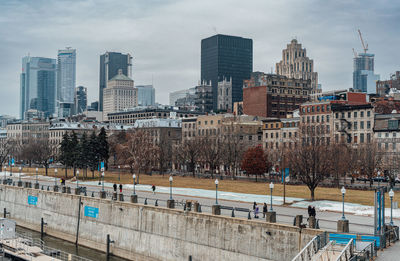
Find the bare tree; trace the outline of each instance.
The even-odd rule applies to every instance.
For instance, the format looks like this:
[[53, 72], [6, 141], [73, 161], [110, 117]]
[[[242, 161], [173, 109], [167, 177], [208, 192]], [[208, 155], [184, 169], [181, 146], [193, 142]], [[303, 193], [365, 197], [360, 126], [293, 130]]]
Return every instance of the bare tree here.
[[372, 179], [376, 174], [377, 171], [382, 167], [383, 163], [382, 158], [382, 154], [379, 150], [375, 142], [371, 144], [361, 145], [358, 146], [357, 151], [356, 150], [358, 160], [357, 161], [359, 164], [360, 173], [366, 176], [370, 179], [370, 185], [372, 185]]
[[55, 146], [50, 142], [48, 138], [44, 138], [33, 141], [32, 143], [34, 155], [34, 160], [38, 163], [45, 167], [45, 174], [47, 177], [48, 173], [48, 168], [52, 160], [54, 160], [55, 152]]
[[227, 128], [227, 130], [223, 137], [223, 152], [222, 159], [229, 169], [233, 179], [236, 177], [240, 166], [243, 155], [246, 149], [246, 147], [243, 141], [243, 136], [239, 133], [237, 129], [234, 129], [232, 125]]
[[201, 156], [202, 161], [208, 165], [210, 169], [212, 179], [214, 176], [214, 172], [219, 165], [221, 161], [223, 152], [222, 140], [220, 136], [216, 136], [214, 137], [205, 137], [200, 140]]
[[200, 157], [201, 149], [201, 142], [199, 138], [196, 137], [191, 139], [185, 140], [178, 146], [176, 147], [175, 152], [174, 154], [178, 161], [187, 166], [187, 169], [191, 172], [194, 178], [195, 176], [196, 165], [198, 162]]
[[0, 170], [2, 170], [3, 166], [7, 161], [9, 157], [13, 150], [13, 146], [14, 144], [13, 140], [9, 139], [0, 139]]
[[160, 174], [164, 175], [165, 170], [168, 169], [171, 163], [172, 159], [172, 146], [173, 146], [172, 142], [168, 137], [168, 136], [165, 131], [161, 130], [160, 131], [159, 139], [157, 142], [157, 146], [156, 144], [155, 149], [156, 155], [155, 153], [156, 160], [160, 173]]

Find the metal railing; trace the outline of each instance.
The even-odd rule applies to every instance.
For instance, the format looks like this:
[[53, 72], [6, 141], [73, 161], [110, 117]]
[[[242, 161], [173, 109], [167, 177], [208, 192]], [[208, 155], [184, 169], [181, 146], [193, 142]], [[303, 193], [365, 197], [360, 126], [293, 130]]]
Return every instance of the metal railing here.
[[319, 236], [315, 236], [292, 260], [293, 261], [311, 261], [314, 255], [319, 251], [320, 247], [320, 238]]
[[353, 239], [350, 239], [350, 240], [347, 244], [343, 249], [340, 254], [336, 260], [337, 261], [350, 261], [354, 255], [354, 244]]

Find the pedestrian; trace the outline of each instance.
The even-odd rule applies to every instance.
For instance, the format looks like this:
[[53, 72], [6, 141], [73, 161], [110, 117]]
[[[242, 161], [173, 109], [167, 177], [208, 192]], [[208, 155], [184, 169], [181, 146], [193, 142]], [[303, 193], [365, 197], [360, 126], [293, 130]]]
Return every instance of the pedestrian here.
[[114, 192], [118, 191], [117, 190], [117, 184], [114, 183], [113, 186]]
[[315, 207], [312, 207], [312, 215], [315, 219], [316, 214], [316, 210]]
[[259, 215], [259, 206], [258, 208], [257, 204], [254, 212], [254, 216], [255, 218], [259, 218], [258, 213]]
[[122, 193], [122, 184], [120, 184], [119, 187], [120, 193]]
[[263, 218], [267, 217], [266, 216], [267, 211], [268, 212], [267, 204], [265, 203], [264, 202], [263, 209]]
[[152, 190], [154, 195], [155, 193], [156, 187], [154, 186], [156, 185], [152, 185]]
[[253, 211], [254, 211], [257, 205], [255, 201], [253, 204]]
[[308, 212], [309, 218], [312, 214], [312, 208], [310, 204], [308, 207]]

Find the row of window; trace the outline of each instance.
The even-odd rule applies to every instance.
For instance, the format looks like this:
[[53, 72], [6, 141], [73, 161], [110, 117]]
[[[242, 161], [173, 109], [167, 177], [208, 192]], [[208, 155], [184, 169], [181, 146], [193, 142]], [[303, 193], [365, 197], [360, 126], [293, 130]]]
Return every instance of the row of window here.
[[[214, 120], [210, 120], [210, 125], [213, 125], [214, 124]], [[204, 125], [208, 125], [208, 120], [205, 120], [204, 123]], [[218, 120], [217, 123], [220, 124], [221, 122], [221, 120]], [[198, 121], [198, 125], [201, 125], [201, 121]]]
[[329, 124], [330, 119], [330, 115], [319, 115], [315, 116], [302, 116], [302, 123], [308, 122], [306, 123], [314, 123], [325, 122], [325, 119]]
[[303, 114], [313, 112], [329, 112], [331, 109], [330, 105], [328, 104], [324, 105], [319, 105], [307, 106], [303, 106], [302, 108], [302, 112]]
[[[354, 119], [358, 117], [358, 111], [354, 111], [353, 113], [351, 112], [347, 112], [347, 118], [352, 118], [352, 114]], [[338, 119], [341, 115], [341, 118], [345, 118], [346, 114], [345, 112], [341, 112], [341, 113], [336, 112], [335, 114], [335, 118]], [[371, 112], [369, 109], [366, 113], [367, 117], [371, 117]], [[360, 117], [363, 118], [364, 116], [364, 111], [360, 111]]]
[[[284, 137], [282, 138], [288, 138], [297, 137], [297, 132], [283, 132], [282, 136]], [[265, 137], [267, 140], [269, 135], [271, 139], [273, 139], [275, 135], [275, 138], [279, 138], [279, 133], [277, 132], [276, 131], [274, 136], [274, 133], [265, 133]]]

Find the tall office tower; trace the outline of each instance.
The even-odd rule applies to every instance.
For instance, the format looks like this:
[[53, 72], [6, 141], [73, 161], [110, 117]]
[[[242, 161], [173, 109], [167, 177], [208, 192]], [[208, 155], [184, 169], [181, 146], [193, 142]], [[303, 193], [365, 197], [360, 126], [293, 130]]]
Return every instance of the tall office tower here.
[[314, 71], [313, 60], [306, 56], [306, 48], [302, 48], [302, 45], [298, 43], [296, 39], [293, 39], [290, 44], [287, 44], [287, 48], [282, 51], [282, 60], [276, 64], [276, 74], [285, 76], [288, 78], [302, 79], [307, 80], [311, 80], [311, 95], [319, 93], [322, 91], [319, 87], [318, 82], [318, 73]]
[[73, 115], [74, 105], [74, 97], [76, 78], [76, 50], [68, 47], [64, 50], [58, 50], [58, 55], [57, 62], [58, 60], [57, 69], [57, 103], [58, 117], [67, 117]]
[[153, 85], [137, 85], [136, 87], [138, 91], [138, 105], [141, 106], [154, 106], [155, 104], [155, 87], [154, 89]]
[[211, 81], [212, 88], [213, 110], [217, 110], [218, 100], [218, 82], [221, 81], [225, 78], [229, 79], [232, 78], [232, 103], [242, 101], [243, 97], [243, 80], [249, 79], [253, 69], [253, 54], [252, 39], [249, 39], [240, 37], [217, 34], [217, 35], [201, 40], [201, 81]]
[[137, 90], [134, 86], [134, 81], [130, 78], [124, 75], [120, 68], [118, 74], [110, 80], [109, 79], [107, 86], [104, 90], [103, 99], [104, 99], [103, 116], [106, 121], [109, 113], [117, 112], [132, 108], [138, 106], [138, 101]]
[[28, 56], [22, 58], [22, 72], [20, 75], [20, 116], [23, 120], [25, 112], [31, 109], [43, 112], [45, 117], [51, 117], [55, 113], [56, 101], [56, 60], [54, 59], [39, 57], [32, 57]]
[[107, 52], [100, 56], [100, 68], [99, 91], [99, 111], [103, 111], [103, 90], [107, 87], [108, 81], [118, 74], [119, 69], [122, 69], [122, 73], [126, 76], [131, 77], [132, 72], [131, 71], [132, 65], [132, 61], [131, 63], [132, 58], [130, 54], [123, 54], [116, 52]]
[[370, 94], [376, 93], [376, 82], [380, 79], [379, 75], [374, 74], [374, 54], [366, 53], [360, 53], [356, 55], [353, 59], [353, 89], [357, 91], [364, 92]]
[[78, 86], [75, 90], [75, 94], [74, 103], [75, 101], [74, 110], [74, 114], [79, 114], [87, 110], [87, 88], [82, 86]]

